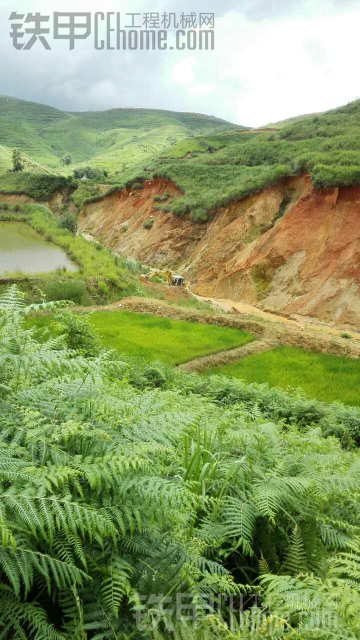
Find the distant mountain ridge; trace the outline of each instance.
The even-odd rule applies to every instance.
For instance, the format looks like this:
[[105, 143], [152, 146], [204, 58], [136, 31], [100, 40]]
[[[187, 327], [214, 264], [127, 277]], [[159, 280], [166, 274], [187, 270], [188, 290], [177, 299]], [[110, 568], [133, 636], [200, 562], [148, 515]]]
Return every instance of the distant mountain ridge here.
[[[102, 168], [108, 168], [125, 164], [127, 168], [152, 158], [169, 146], [191, 136], [218, 133], [245, 128], [215, 117], [197, 113], [175, 112], [168, 110], [120, 107], [102, 111], [76, 112], [67, 112], [42, 104], [2, 95], [0, 99], [0, 145], [4, 147], [17, 147], [24, 154], [41, 165], [54, 170], [61, 169], [60, 158], [67, 153], [71, 153], [73, 165], [89, 163]], [[0, 157], [0, 166], [7, 166], [8, 162]]]

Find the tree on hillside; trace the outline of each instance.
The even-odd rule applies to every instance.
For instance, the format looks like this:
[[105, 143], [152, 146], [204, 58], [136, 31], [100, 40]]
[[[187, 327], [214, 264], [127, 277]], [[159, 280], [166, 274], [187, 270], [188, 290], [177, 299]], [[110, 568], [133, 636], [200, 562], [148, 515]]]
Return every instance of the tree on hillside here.
[[63, 166], [69, 166], [72, 162], [72, 158], [70, 154], [68, 152], [64, 157], [60, 159], [60, 161]]
[[13, 170], [14, 172], [21, 171], [24, 169], [24, 164], [23, 164], [21, 155], [18, 149], [14, 148], [12, 155]]
[[102, 177], [102, 171], [96, 167], [92, 167], [88, 166], [77, 169], [74, 170], [73, 173], [74, 178], [78, 179], [82, 179], [85, 175], [87, 179], [98, 179]]

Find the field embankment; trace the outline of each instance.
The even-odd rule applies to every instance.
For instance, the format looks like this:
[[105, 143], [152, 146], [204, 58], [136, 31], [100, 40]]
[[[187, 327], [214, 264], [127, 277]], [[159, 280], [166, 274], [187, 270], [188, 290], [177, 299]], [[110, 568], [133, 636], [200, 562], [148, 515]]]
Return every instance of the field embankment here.
[[271, 322], [259, 317], [245, 314], [236, 315], [219, 313], [205, 313], [200, 310], [169, 305], [165, 301], [143, 297], [132, 296], [121, 300], [121, 302], [102, 307], [76, 307], [76, 311], [90, 311], [95, 309], [100, 312], [114, 311], [119, 313], [126, 311], [151, 315], [196, 323], [208, 324], [234, 328], [253, 334], [257, 339], [288, 346], [293, 346], [320, 353], [345, 356], [356, 359], [360, 357], [360, 339], [350, 337], [350, 335], [337, 330], [327, 331], [320, 327], [302, 324], [296, 322], [292, 323], [286, 322], [281, 318], [276, 321]]

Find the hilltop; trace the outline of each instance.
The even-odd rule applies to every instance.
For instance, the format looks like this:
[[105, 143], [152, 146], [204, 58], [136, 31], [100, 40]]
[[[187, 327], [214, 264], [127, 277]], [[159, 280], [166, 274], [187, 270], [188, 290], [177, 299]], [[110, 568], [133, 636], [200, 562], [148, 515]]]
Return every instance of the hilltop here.
[[[67, 153], [71, 153], [73, 165], [87, 163], [105, 169], [131, 167], [137, 163], [147, 161], [163, 151], [167, 147], [187, 137], [207, 133], [221, 132], [242, 128], [223, 120], [207, 115], [147, 109], [120, 108], [103, 111], [76, 113], [65, 112], [52, 107], [7, 96], [0, 96], [0, 145], [7, 147], [17, 147], [31, 159], [55, 171], [61, 169], [60, 159]], [[6, 159], [1, 161], [3, 154], [0, 149], [0, 162], [6, 165]]]
[[[255, 130], [227, 132], [218, 135], [204, 136], [183, 140], [165, 151], [147, 172], [143, 173], [144, 177], [160, 176], [171, 180], [183, 194], [176, 202], [157, 205], [166, 212], [170, 210], [177, 215], [189, 214], [193, 220], [206, 220], [211, 211], [266, 187], [284, 178], [309, 172], [314, 186], [318, 188], [333, 186], [350, 186], [360, 184], [360, 100], [315, 116], [303, 116], [277, 124], [276, 128]], [[140, 174], [142, 167], [138, 166]]]

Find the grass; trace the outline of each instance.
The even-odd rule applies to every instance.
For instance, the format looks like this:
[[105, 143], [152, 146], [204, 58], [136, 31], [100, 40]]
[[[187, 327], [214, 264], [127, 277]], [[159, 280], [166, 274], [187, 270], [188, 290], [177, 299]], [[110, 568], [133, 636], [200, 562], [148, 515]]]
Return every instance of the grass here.
[[292, 173], [290, 167], [285, 165], [261, 166], [254, 168], [229, 164], [220, 166], [204, 164], [199, 162], [189, 161], [165, 166], [155, 171], [155, 175], [170, 179], [185, 195], [165, 205], [158, 205], [160, 209], [170, 206], [171, 211], [176, 215], [182, 216], [188, 213], [193, 221], [206, 221], [208, 217], [208, 212], [218, 207], [226, 206], [229, 202], [240, 199], [286, 177]]
[[163, 205], [156, 205], [160, 210], [171, 211], [176, 215], [189, 215], [195, 221], [207, 221], [210, 211], [263, 189], [287, 176], [296, 175], [306, 171], [310, 173], [314, 186], [319, 189], [334, 186], [345, 186], [360, 185], [360, 100], [326, 113], [285, 122], [276, 132], [238, 133], [232, 135], [227, 132], [214, 136], [206, 136], [188, 138], [170, 147], [154, 162], [149, 173], [171, 179], [182, 192], [182, 196]]
[[307, 397], [326, 402], [333, 402], [338, 401], [348, 405], [360, 406], [359, 390], [360, 386], [360, 362], [349, 358], [311, 352], [293, 347], [279, 347], [273, 350], [252, 355], [233, 364], [206, 370], [205, 375], [223, 375], [240, 379], [246, 382], [267, 383], [272, 387], [302, 389]]
[[71, 198], [77, 207], [81, 209], [83, 202], [89, 198], [97, 197], [101, 195], [101, 192], [97, 184], [89, 183], [85, 182], [84, 184], [81, 180], [78, 183], [78, 188], [72, 193]]
[[[91, 317], [91, 323], [97, 330], [104, 347], [111, 349], [115, 349], [121, 354], [132, 357], [139, 357], [148, 361], [157, 360], [173, 365], [185, 362], [198, 357], [237, 347], [252, 341], [254, 336], [235, 329], [204, 324], [199, 324], [140, 314], [125, 312], [96, 312]], [[51, 324], [52, 318], [48, 316], [43, 316], [28, 319], [28, 326], [46, 327]]]
[[23, 171], [25, 172], [7, 173], [0, 176], [0, 193], [11, 194], [26, 194], [39, 201], [45, 201], [51, 198], [57, 191], [62, 191], [64, 195], [68, 195], [77, 188], [77, 183], [70, 178], [58, 175], [38, 174]]
[[[67, 153], [71, 154], [73, 163], [70, 170], [74, 167], [89, 164], [104, 169], [123, 171], [123, 166], [131, 167], [140, 162], [145, 163], [171, 145], [189, 136], [231, 130], [238, 127], [223, 120], [206, 115], [147, 109], [112, 109], [101, 112], [67, 113], [49, 106], [5, 96], [0, 96], [0, 144], [11, 148], [16, 147], [31, 159], [52, 170], [64, 170], [59, 161]], [[4, 156], [4, 163], [8, 165], [8, 159]]]
[[[178, 198], [171, 198], [165, 203], [157, 203], [155, 208], [179, 215], [189, 215], [192, 220], [202, 222], [207, 220], [211, 211], [247, 196], [289, 176], [308, 171], [316, 188], [360, 185], [360, 100], [324, 113], [291, 119], [277, 124], [275, 131], [249, 131], [210, 116], [143, 109], [113, 109], [105, 112], [67, 113], [42, 105], [0, 96], [0, 145], [0, 168], [8, 166], [10, 159], [9, 148], [15, 146], [30, 158], [49, 168], [65, 173], [90, 165], [108, 172], [107, 178], [101, 180], [111, 185], [127, 186], [158, 175], [174, 182], [183, 194]], [[84, 201], [100, 198], [98, 185], [81, 185], [71, 197], [79, 208]], [[25, 178], [5, 174], [0, 180], [0, 191], [31, 193], [21, 185], [12, 183], [26, 182]], [[65, 170], [60, 164], [60, 159], [66, 151], [72, 155], [73, 164]]]

